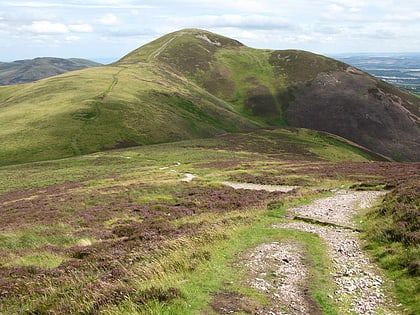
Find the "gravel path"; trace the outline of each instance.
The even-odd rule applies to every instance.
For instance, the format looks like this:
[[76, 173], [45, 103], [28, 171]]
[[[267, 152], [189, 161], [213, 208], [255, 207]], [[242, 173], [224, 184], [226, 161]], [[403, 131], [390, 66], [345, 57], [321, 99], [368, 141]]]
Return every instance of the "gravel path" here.
[[[366, 192], [342, 191], [336, 191], [333, 196], [317, 200], [310, 204], [289, 209], [290, 213], [295, 220], [273, 226], [273, 228], [294, 229], [317, 234], [324, 240], [332, 265], [331, 275], [335, 281], [336, 289], [330, 297], [333, 301], [338, 302], [340, 314], [349, 314], [372, 315], [376, 314], [389, 315], [404, 314], [401, 310], [397, 312], [397, 308], [390, 297], [385, 296], [384, 289], [384, 282], [379, 269], [361, 249], [358, 233], [355, 229], [355, 224], [352, 219], [358, 209], [368, 206], [383, 193], [370, 191]], [[308, 283], [308, 272], [302, 254], [302, 249], [294, 244], [271, 243], [259, 245], [249, 256], [251, 260], [246, 263], [251, 275], [251, 286], [268, 294], [276, 306], [259, 314], [281, 315], [286, 314], [294, 315], [313, 314], [318, 314], [317, 310], [313, 308], [304, 283]], [[309, 219], [314, 222], [323, 224], [306, 223], [303, 219]]]
[[312, 314], [310, 315], [322, 314], [319, 307], [309, 294], [308, 286], [309, 278], [308, 271], [305, 265], [303, 250], [298, 244], [292, 243], [286, 243], [275, 242], [268, 244], [261, 244], [251, 253], [246, 256], [246, 267], [249, 271], [251, 275], [249, 283], [252, 287], [269, 295], [271, 300], [270, 305], [258, 310], [255, 314], [270, 314], [274, 315], [301, 314]]
[[353, 220], [359, 209], [368, 208], [380, 195], [384, 195], [384, 192], [372, 191], [345, 191], [341, 190], [335, 192], [333, 196], [316, 200], [310, 204], [289, 209], [289, 213], [294, 214], [295, 217], [302, 218], [306, 218], [319, 221], [320, 222], [328, 223], [351, 228], [356, 228], [356, 224]]

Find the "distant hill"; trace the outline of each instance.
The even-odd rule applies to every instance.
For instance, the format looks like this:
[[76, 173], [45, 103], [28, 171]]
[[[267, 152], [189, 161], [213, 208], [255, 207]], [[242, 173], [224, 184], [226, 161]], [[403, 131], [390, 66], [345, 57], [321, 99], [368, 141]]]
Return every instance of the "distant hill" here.
[[420, 53], [401, 53], [399, 54], [371, 54], [349, 55], [337, 55], [335, 58], [352, 65], [365, 71], [383, 80], [417, 95], [420, 96]]
[[58, 158], [123, 147], [207, 137], [219, 134], [271, 126], [303, 127], [331, 133], [346, 138], [370, 150], [397, 160], [420, 161], [420, 102], [418, 98], [342, 62], [304, 51], [290, 50], [280, 51], [249, 48], [235, 40], [202, 30], [188, 29], [166, 35], [137, 49], [113, 64], [63, 74], [29, 84], [0, 87], [0, 165]]
[[0, 62], [0, 85], [7, 85], [25, 83], [36, 81], [48, 77], [75, 70], [78, 70], [90, 67], [100, 66], [102, 64], [88, 60], [75, 58], [67, 59], [48, 57], [42, 57], [44, 58], [39, 58], [24, 60], [19, 60], [11, 62]]

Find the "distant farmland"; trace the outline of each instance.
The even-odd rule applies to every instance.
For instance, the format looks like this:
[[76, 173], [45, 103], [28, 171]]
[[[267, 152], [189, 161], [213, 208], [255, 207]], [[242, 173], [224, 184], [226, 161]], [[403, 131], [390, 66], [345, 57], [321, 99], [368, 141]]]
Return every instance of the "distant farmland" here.
[[361, 69], [375, 76], [396, 86], [404, 89], [420, 96], [420, 53], [409, 53], [405, 54], [376, 54], [378, 55], [364, 54], [351, 56], [339, 55], [333, 57]]

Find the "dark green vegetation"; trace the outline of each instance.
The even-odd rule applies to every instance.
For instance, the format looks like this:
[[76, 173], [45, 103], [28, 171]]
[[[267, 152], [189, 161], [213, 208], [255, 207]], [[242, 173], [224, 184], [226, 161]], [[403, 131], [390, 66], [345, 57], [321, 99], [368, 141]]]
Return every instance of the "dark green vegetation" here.
[[202, 30], [183, 30], [162, 37], [132, 52], [114, 64], [69, 73], [28, 84], [0, 88], [0, 161], [3, 165], [68, 157], [115, 148], [209, 137], [214, 135], [260, 127], [286, 125], [325, 131], [341, 136], [369, 149], [396, 160], [419, 161], [419, 99], [411, 95], [340, 62], [304, 51], [276, 51], [251, 49], [234, 40]]
[[420, 310], [420, 224], [420, 193], [419, 178], [417, 177], [397, 187], [388, 194], [384, 199], [383, 203], [365, 215], [366, 225], [366, 237], [370, 243], [368, 247], [373, 253], [382, 267], [388, 271], [390, 278], [395, 280], [398, 297], [410, 306], [411, 313], [416, 315]]
[[45, 57], [41, 58], [37, 58], [29, 60], [21, 60], [10, 62], [0, 62], [0, 85], [6, 85], [26, 83], [35, 81], [67, 72], [92, 67], [100, 66], [101, 64], [88, 60], [75, 58], [66, 59], [49, 57]]
[[[283, 216], [286, 205], [314, 198], [326, 188], [339, 187], [361, 189], [368, 187], [400, 187], [409, 179], [418, 180], [420, 164], [416, 163], [373, 162], [367, 153], [336, 137], [303, 129], [266, 129], [246, 133], [228, 134], [205, 140], [194, 140], [109, 151], [66, 159], [0, 167], [0, 222], [0, 314], [220, 314], [227, 296], [238, 302], [230, 305], [239, 313], [261, 308], [269, 302], [265, 296], [245, 285], [246, 275], [236, 263], [247, 250], [260, 243], [274, 240], [298, 242], [305, 250], [313, 281], [307, 286], [325, 314], [337, 314], [337, 306], [327, 296], [333, 289], [323, 246], [318, 237], [302, 232], [268, 228], [271, 224], [286, 220]], [[297, 185], [301, 187], [288, 193], [238, 190], [223, 186], [221, 182], [228, 180], [260, 183]], [[180, 182], [186, 172], [198, 176], [190, 182]]]

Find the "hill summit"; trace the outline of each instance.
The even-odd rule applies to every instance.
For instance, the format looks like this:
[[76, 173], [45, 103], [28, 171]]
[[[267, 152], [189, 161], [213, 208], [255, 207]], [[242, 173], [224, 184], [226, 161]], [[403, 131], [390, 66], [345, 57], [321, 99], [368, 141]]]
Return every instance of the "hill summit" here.
[[69, 73], [25, 85], [0, 88], [0, 139], [3, 145], [0, 151], [0, 163], [6, 164], [62, 157], [121, 147], [206, 137], [218, 134], [271, 126], [301, 127], [329, 132], [348, 139], [375, 152], [397, 160], [420, 161], [420, 124], [419, 113], [420, 103], [418, 98], [341, 62], [305, 51], [289, 50], [262, 50], [250, 48], [233, 39], [199, 29], [185, 29], [164, 36], [135, 50], [113, 64]]

